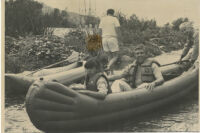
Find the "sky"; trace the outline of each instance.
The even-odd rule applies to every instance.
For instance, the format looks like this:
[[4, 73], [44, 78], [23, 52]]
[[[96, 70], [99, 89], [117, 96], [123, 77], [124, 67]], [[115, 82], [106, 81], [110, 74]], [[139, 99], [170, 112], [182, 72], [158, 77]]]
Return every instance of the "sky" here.
[[[158, 22], [156, 23], [161, 26], [169, 22], [171, 23], [174, 20], [181, 17], [187, 17], [191, 20], [197, 25], [200, 24], [200, 0], [36, 0], [37, 1], [42, 2], [49, 6], [54, 8], [58, 8], [63, 10], [66, 9], [69, 11], [75, 12], [79, 13], [79, 8], [83, 15], [84, 13], [85, 5], [86, 5], [87, 10], [89, 7], [89, 3], [91, 3], [91, 7], [93, 11], [96, 9], [96, 15], [100, 17], [104, 16], [106, 14], [106, 10], [110, 8], [112, 8], [116, 10], [116, 11], [120, 11], [128, 16], [135, 14], [140, 18], [149, 19], [154, 19]], [[84, 4], [84, 1], [85, 1], [86, 4]]]

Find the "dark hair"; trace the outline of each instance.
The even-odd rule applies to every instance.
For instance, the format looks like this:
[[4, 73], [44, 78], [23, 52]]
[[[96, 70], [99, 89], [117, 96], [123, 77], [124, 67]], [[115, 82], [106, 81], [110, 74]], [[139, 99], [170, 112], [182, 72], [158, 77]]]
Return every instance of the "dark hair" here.
[[140, 44], [136, 46], [134, 50], [136, 51], [137, 50], [142, 50], [146, 51], [146, 49], [144, 45], [145, 44]]
[[89, 69], [96, 68], [97, 70], [100, 69], [100, 65], [98, 61], [96, 60], [98, 59], [93, 57], [91, 58], [85, 63], [84, 67], [87, 69]]
[[108, 62], [108, 57], [104, 54], [100, 54], [102, 55], [98, 55], [97, 58], [97, 59], [99, 63], [107, 64]]
[[107, 11], [107, 15], [110, 14], [110, 15], [114, 15], [114, 9], [108, 9]]

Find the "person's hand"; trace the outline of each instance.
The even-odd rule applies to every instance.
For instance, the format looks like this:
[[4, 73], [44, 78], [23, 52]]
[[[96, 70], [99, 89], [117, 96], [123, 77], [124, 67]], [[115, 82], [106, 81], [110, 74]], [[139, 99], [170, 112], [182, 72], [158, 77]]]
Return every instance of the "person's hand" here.
[[148, 84], [149, 83], [143, 83], [136, 88], [139, 89], [146, 88]]
[[193, 59], [189, 59], [189, 62], [192, 64], [190, 65], [194, 64], [195, 60]]
[[177, 63], [177, 64], [181, 64], [182, 62], [182, 58], [180, 58]]
[[145, 88], [150, 91], [152, 91], [155, 87], [155, 85], [156, 87], [155, 82], [151, 82], [153, 83], [144, 83], [138, 86], [137, 89]]
[[146, 87], [147, 90], [152, 91], [154, 90], [152, 89], [154, 89], [156, 85], [155, 82], [151, 82], [153, 83], [149, 83]]
[[108, 66], [103, 70], [105, 71], [107, 75], [112, 75], [113, 74], [113, 70], [109, 67]]

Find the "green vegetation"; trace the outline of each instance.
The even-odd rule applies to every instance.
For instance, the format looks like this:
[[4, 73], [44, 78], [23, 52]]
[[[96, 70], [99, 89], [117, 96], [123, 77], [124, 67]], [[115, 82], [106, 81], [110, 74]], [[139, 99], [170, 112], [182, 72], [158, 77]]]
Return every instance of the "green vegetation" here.
[[144, 43], [149, 49], [149, 51], [153, 51], [153, 55], [159, 55], [160, 53], [158, 49], [159, 49], [165, 52], [168, 52], [172, 50], [176, 50], [182, 48], [186, 40], [186, 36], [180, 31], [179, 30], [179, 25], [184, 22], [189, 21], [187, 18], [180, 18], [172, 22], [172, 24], [167, 23], [162, 27], [157, 26], [156, 21], [154, 20], [148, 20], [140, 19], [134, 14], [128, 18], [126, 18], [126, 16], [119, 12], [117, 15], [121, 25], [121, 32], [122, 38], [121, 36], [122, 43], [123, 41], [122, 46], [126, 46], [129, 47], [134, 46], [140, 43]]
[[[68, 17], [68, 13], [65, 11], [61, 11], [55, 8], [52, 13], [44, 14], [42, 10], [43, 5], [33, 0], [10, 0], [6, 2], [6, 15], [5, 19], [6, 26], [5, 30], [6, 34], [5, 43], [5, 64], [6, 72], [10, 72], [15, 73], [22, 72], [26, 70], [34, 70], [62, 60], [67, 58], [71, 54], [73, 50], [78, 52], [87, 53], [86, 48], [86, 38], [85, 34], [82, 30], [78, 28], [74, 31], [72, 31], [66, 35], [63, 39], [52, 35], [45, 35], [47, 31], [50, 27], [79, 27], [71, 23]], [[176, 20], [171, 23], [167, 23], [162, 27], [158, 27], [155, 20], [151, 20], [139, 19], [134, 13], [129, 19], [123, 14], [119, 12], [117, 15], [121, 25], [120, 48], [120, 55], [124, 55], [133, 56], [134, 47], [140, 43], [144, 43], [148, 49], [148, 56], [155, 56], [160, 54], [164, 51], [165, 52], [169, 52], [173, 50], [181, 49], [186, 41], [186, 37], [179, 29], [179, 25], [184, 22], [189, 21], [187, 18], [180, 18]], [[99, 23], [100, 20], [89, 17], [85, 20], [87, 24], [92, 23], [93, 25]]]
[[[20, 36], [33, 35], [44, 35], [48, 34], [50, 26], [51, 27], [59, 27], [72, 28], [79, 27], [77, 26], [81, 23], [74, 23], [81, 19], [81, 17], [85, 18], [85, 24], [90, 24], [88, 23], [94, 24], [98, 22], [99, 20], [98, 18], [86, 16], [81, 16], [75, 13], [70, 17], [68, 12], [64, 10], [60, 10], [56, 8], [48, 9], [51, 11], [44, 11], [45, 7], [43, 4], [33, 0], [7, 0], [5, 3], [5, 34], [9, 36], [16, 37]], [[76, 16], [76, 18], [74, 17], [72, 16]]]
[[47, 37], [49, 36], [26, 36], [28, 37], [17, 39], [17, 40], [13, 38], [9, 37], [6, 37], [6, 45], [5, 49], [6, 63], [5, 69], [6, 67], [6, 72], [21, 72], [25, 70], [33, 70], [62, 60], [67, 58], [71, 53], [70, 49], [66, 45], [64, 39], [59, 38], [55, 36]]

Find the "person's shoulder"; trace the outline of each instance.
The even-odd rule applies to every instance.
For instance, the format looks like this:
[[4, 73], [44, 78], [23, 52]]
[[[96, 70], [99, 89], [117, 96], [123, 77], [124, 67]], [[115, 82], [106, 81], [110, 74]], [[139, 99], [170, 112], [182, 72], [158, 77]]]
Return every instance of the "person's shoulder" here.
[[107, 18], [108, 17], [104, 16], [100, 18], [100, 22], [102, 23], [102, 22], [106, 21]]
[[99, 79], [104, 79], [102, 80], [106, 79], [105, 75], [101, 74], [103, 75], [100, 75]]
[[148, 60], [153, 64], [158, 65], [156, 66], [160, 66], [160, 63], [158, 62], [159, 61], [153, 58], [149, 58]]
[[142, 65], [143, 66], [152, 66], [152, 64], [156, 64], [156, 65], [160, 66], [160, 63], [155, 59], [151, 58], [147, 58]]
[[115, 16], [105, 16], [104, 19], [114, 20], [117, 19]]
[[112, 16], [112, 19], [116, 21], [118, 21], [118, 18], [116, 16]]
[[100, 18], [101, 20], [104, 19], [108, 19], [113, 16], [104, 16]]
[[114, 20], [118, 20], [119, 19], [115, 16], [109, 16], [109, 18]]
[[152, 66], [153, 68], [158, 67], [160, 66], [156, 63], [154, 62], [153, 61]]
[[105, 77], [105, 75], [104, 77], [103, 75], [99, 77], [97, 83], [100, 83], [105, 82], [106, 84], [107, 81]]

